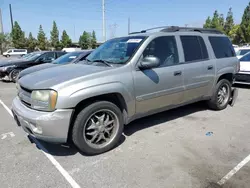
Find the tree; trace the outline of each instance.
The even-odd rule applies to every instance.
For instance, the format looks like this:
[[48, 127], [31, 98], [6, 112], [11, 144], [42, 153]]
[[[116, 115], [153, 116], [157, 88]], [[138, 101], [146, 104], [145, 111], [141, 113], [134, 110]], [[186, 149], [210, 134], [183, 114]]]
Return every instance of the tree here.
[[11, 33], [12, 42], [14, 47], [17, 48], [24, 48], [25, 46], [25, 34], [22, 30], [20, 26], [16, 20], [14, 23], [13, 29]]
[[250, 43], [250, 1], [248, 5], [245, 9], [244, 12], [244, 13], [242, 17], [242, 19], [238, 33], [238, 37], [242, 38], [242, 42], [245, 43]]
[[11, 39], [10, 34], [6, 33], [0, 33], [0, 53], [4, 53], [2, 52], [8, 49], [8, 48], [11, 44]]
[[37, 43], [36, 39], [33, 37], [31, 32], [30, 31], [27, 41], [27, 47], [29, 51], [34, 51], [36, 47]]
[[97, 43], [95, 31], [93, 29], [91, 39], [91, 48], [94, 49], [97, 47]]
[[51, 36], [50, 38], [51, 42], [51, 46], [56, 49], [60, 48], [59, 36], [59, 32], [55, 21], [53, 21], [53, 24], [52, 31], [50, 32]]
[[221, 30], [219, 31], [224, 31], [224, 21], [225, 23], [224, 19], [224, 15], [222, 14], [220, 14], [219, 19], [219, 27], [217, 29]]
[[[226, 21], [224, 26], [224, 30], [227, 35], [229, 35], [230, 31], [232, 30], [234, 26], [234, 22], [232, 8], [230, 8], [227, 14]], [[231, 35], [230, 37], [232, 37], [232, 32]]]
[[91, 41], [90, 34], [85, 31], [84, 31], [82, 35], [80, 36], [79, 40], [79, 44], [82, 49], [88, 49], [91, 45]]
[[43, 30], [42, 25], [39, 26], [39, 31], [37, 37], [38, 48], [41, 50], [45, 50], [47, 46], [46, 39], [47, 41], [46, 36]]
[[65, 30], [63, 30], [61, 40], [61, 44], [63, 48], [70, 47], [72, 45], [72, 41]]
[[242, 40], [239, 34], [239, 31], [240, 25], [234, 25], [230, 31], [229, 31], [228, 35], [233, 42], [235, 44], [239, 44], [241, 41]]
[[219, 15], [217, 10], [216, 10], [213, 15], [213, 17], [211, 21], [211, 28], [217, 28], [219, 25]]
[[211, 28], [211, 20], [210, 15], [206, 20], [204, 26], [203, 24], [203, 28]]

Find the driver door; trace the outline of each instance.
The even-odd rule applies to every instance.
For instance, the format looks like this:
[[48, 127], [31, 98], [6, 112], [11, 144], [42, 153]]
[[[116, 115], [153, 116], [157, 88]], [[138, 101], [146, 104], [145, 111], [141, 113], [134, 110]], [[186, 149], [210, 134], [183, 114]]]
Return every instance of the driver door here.
[[135, 88], [136, 102], [136, 113], [145, 113], [153, 111], [159, 111], [164, 108], [176, 105], [182, 103], [184, 87], [183, 74], [182, 66], [179, 63], [179, 58], [175, 36], [162, 36], [156, 38], [151, 41], [144, 51], [138, 63], [144, 58], [148, 56], [153, 56], [159, 58], [160, 62], [160, 66], [155, 68], [144, 70], [136, 70], [133, 72]]

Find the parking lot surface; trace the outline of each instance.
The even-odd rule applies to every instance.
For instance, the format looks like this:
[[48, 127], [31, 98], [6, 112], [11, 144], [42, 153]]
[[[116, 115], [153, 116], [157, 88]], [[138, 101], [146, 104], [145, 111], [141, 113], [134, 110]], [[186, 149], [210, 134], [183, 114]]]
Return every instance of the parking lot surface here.
[[[138, 120], [125, 127], [123, 139], [118, 147], [104, 154], [96, 156], [85, 156], [71, 145], [54, 145], [42, 142], [42, 147], [33, 142], [16, 123], [6, 109], [11, 108], [12, 99], [16, 96], [15, 84], [11, 83], [0, 82], [0, 149], [0, 179], [1, 187], [7, 188], [26, 187], [35, 187], [39, 188], [56, 187], [60, 188], [69, 187], [99, 187], [106, 188], [110, 187], [129, 188], [153, 188], [170, 187], [181, 188], [220, 187], [215, 184], [250, 154], [250, 128], [249, 124], [250, 108], [250, 89], [242, 87], [239, 92], [239, 97], [234, 107], [229, 107], [223, 111], [209, 111], [203, 103], [199, 103], [169, 111]], [[250, 184], [250, 164], [246, 163], [242, 168], [222, 185], [223, 188], [247, 188]]]

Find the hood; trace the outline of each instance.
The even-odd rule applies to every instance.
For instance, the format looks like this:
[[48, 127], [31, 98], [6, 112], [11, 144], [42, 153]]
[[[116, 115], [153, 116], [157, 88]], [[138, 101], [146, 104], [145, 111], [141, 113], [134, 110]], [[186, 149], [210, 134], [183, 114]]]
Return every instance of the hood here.
[[96, 73], [111, 69], [111, 67], [98, 66], [88, 65], [68, 64], [68, 65], [52, 67], [47, 69], [45, 69], [32, 73], [29, 74], [23, 77], [18, 81], [20, 85], [30, 90], [39, 89], [47, 89], [62, 83], [65, 82], [72, 80], [77, 79]]
[[241, 61], [240, 64], [240, 71], [244, 71], [242, 72], [246, 71], [244, 72], [250, 72], [250, 62], [248, 61]]
[[49, 63], [45, 63], [45, 64], [38, 65], [25, 69], [19, 73], [19, 79], [24, 76], [28, 74], [32, 73], [45, 69], [53, 67], [58, 66], [58, 64]]
[[24, 64], [30, 61], [18, 59], [13, 59], [15, 60], [6, 60], [0, 61], [0, 67], [8, 66], [20, 64]]

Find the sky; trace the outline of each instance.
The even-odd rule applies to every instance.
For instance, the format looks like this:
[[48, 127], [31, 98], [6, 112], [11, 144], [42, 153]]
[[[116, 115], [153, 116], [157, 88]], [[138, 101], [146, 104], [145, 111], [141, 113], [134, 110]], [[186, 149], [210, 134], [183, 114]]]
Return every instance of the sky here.
[[[232, 7], [234, 15], [235, 22], [240, 23], [244, 11], [250, 0], [177, 0], [105, 0], [106, 14], [106, 38], [108, 39], [114, 36], [122, 36], [128, 34], [128, 19], [130, 16], [130, 30], [131, 32], [159, 26], [166, 26], [175, 25], [182, 26], [186, 25], [195, 27], [201, 27], [208, 16], [212, 16], [214, 11], [217, 10], [226, 17], [229, 8]], [[102, 31], [102, 0], [0, 0], [0, 7], [2, 10], [4, 32], [11, 32], [11, 26], [9, 10], [9, 4], [12, 5], [13, 20], [17, 21], [27, 36], [29, 32], [32, 32], [33, 36], [37, 36], [39, 25], [42, 25], [48, 39], [49, 38], [53, 20], [56, 21], [60, 34], [65, 29], [72, 39], [73, 41], [77, 42], [85, 29], [88, 32], [96, 31], [97, 38], [98, 42], [103, 40]]]

